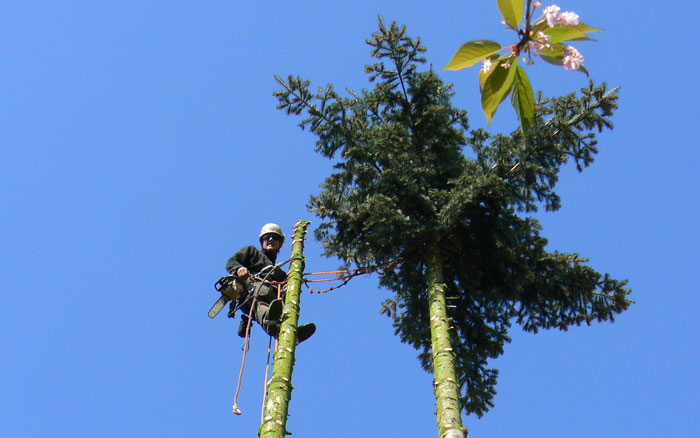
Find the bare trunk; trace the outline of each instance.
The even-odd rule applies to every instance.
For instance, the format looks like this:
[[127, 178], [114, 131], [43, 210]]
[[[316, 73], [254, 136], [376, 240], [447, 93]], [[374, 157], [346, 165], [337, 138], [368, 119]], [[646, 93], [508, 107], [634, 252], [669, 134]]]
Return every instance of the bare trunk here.
[[429, 287], [428, 291], [433, 365], [435, 393], [439, 434], [439, 438], [465, 438], [468, 430], [462, 427], [459, 400], [459, 389], [455, 369], [455, 359], [451, 343], [444, 291], [446, 287], [443, 278], [443, 263], [437, 243], [429, 245], [427, 262]]
[[289, 403], [293, 387], [291, 381], [295, 357], [295, 350], [297, 343], [297, 331], [299, 316], [299, 305], [304, 265], [303, 249], [306, 230], [310, 222], [300, 220], [295, 225], [292, 246], [292, 261], [289, 270], [285, 302], [277, 349], [274, 356], [274, 368], [267, 395], [268, 399], [262, 424], [259, 433], [260, 438], [284, 438], [288, 434], [286, 427]]

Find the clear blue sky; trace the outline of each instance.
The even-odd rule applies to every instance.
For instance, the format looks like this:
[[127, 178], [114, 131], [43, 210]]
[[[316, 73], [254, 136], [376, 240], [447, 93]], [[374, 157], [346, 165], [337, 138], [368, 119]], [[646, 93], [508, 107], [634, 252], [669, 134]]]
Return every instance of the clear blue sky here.
[[[230, 414], [241, 354], [233, 320], [206, 318], [227, 258], [243, 245], [254, 244], [261, 224], [273, 220], [289, 232], [299, 218], [319, 222], [304, 210], [306, 201], [330, 170], [330, 163], [313, 154], [313, 137], [297, 128], [298, 121], [275, 109], [273, 75], [298, 74], [319, 85], [366, 87], [363, 65], [371, 60], [364, 41], [376, 28], [376, 15], [408, 25], [409, 34], [422, 37], [430, 61], [440, 70], [464, 41], [486, 38], [509, 43], [510, 34], [503, 32], [494, 1], [398, 2], [66, 1], [3, 1], [0, 10], [0, 225], [0, 293], [0, 437], [257, 436], [267, 340], [258, 327], [254, 332], [240, 403], [243, 417]], [[529, 335], [515, 328], [504, 356], [494, 362], [501, 372], [495, 407], [483, 419], [465, 417], [471, 437], [688, 437], [697, 435], [700, 400], [699, 233], [698, 55], [700, 6], [696, 0], [672, 3], [561, 0], [561, 9], [576, 11], [587, 24], [605, 29], [595, 41], [577, 44], [594, 79], [622, 87], [615, 130], [600, 136], [600, 153], [593, 166], [581, 174], [566, 168], [558, 187], [564, 203], [560, 212], [539, 215], [552, 250], [579, 252], [597, 269], [630, 281], [636, 303], [614, 323]], [[377, 313], [386, 294], [370, 276], [329, 295], [302, 295], [302, 321], [316, 321], [318, 334], [298, 348], [288, 429], [297, 437], [436, 437], [431, 377], [420, 369], [414, 349], [399, 343], [388, 319]], [[529, 70], [533, 87], [557, 96], [586, 85], [585, 75], [538, 64]], [[468, 109], [472, 127], [484, 127], [475, 70], [440, 73], [455, 85], [457, 106]], [[308, 271], [333, 269], [338, 261], [321, 258], [317, 242], [307, 242]], [[511, 108], [504, 106], [497, 114], [491, 130], [507, 132], [517, 125]]]

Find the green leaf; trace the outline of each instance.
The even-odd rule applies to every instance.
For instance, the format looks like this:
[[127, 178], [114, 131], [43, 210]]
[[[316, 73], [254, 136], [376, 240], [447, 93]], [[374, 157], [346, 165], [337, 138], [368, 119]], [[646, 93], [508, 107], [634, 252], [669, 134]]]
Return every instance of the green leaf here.
[[511, 91], [514, 81], [517, 64], [517, 58], [510, 58], [512, 63], [509, 68], [504, 68], [505, 62], [500, 62], [494, 67], [492, 67], [492, 72], [485, 81], [482, 89], [481, 102], [483, 111], [487, 118], [487, 125], [489, 124], [499, 105], [508, 95]]
[[483, 59], [501, 50], [501, 46], [497, 42], [486, 40], [479, 40], [464, 43], [453, 56], [447, 66], [442, 69], [445, 70], [458, 70], [472, 66]]
[[549, 27], [546, 21], [544, 19], [532, 27], [532, 31], [536, 33], [535, 34], [539, 31], [543, 31]]
[[[547, 57], [548, 58], [558, 58], [560, 59], [564, 57], [564, 52], [566, 45], [562, 43], [553, 43], [549, 47], [544, 49], [538, 53], [543, 59]], [[562, 65], [561, 61], [558, 65]]]
[[577, 26], [573, 26], [575, 27], [586, 33], [596, 32], [600, 31], [604, 31], [603, 29], [595, 28], [593, 28], [583, 23], [579, 23]]
[[520, 120], [523, 133], [526, 133], [530, 126], [534, 117], [535, 104], [534, 95], [530, 82], [523, 68], [519, 66], [516, 66], [515, 78], [511, 95], [511, 102]]
[[552, 28], [547, 27], [541, 31], [550, 37], [550, 43], [555, 43], [573, 40], [586, 40], [590, 39], [587, 34], [591, 32], [602, 31], [602, 29], [598, 29], [592, 28], [580, 22], [577, 26], [556, 26]]
[[507, 24], [516, 29], [518, 28], [521, 22], [523, 14], [524, 6], [524, 0], [497, 0], [498, 8], [501, 13]]
[[551, 56], [540, 53], [540, 57], [545, 61], [549, 63], [554, 65], [561, 66], [563, 65], [563, 54], [561, 55], [555, 56]]

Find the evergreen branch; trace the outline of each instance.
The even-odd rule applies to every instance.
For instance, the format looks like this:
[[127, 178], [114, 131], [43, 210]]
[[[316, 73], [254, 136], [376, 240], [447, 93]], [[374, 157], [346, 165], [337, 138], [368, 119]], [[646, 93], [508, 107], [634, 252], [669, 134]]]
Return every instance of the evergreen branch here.
[[[614, 300], [616, 297], [614, 295], [612, 296], [608, 294], [601, 292], [593, 291], [595, 292], [590, 292], [594, 295], [599, 296], [608, 300]], [[625, 297], [624, 299], [627, 303], [632, 304], [636, 304], [636, 301], [632, 299]]]

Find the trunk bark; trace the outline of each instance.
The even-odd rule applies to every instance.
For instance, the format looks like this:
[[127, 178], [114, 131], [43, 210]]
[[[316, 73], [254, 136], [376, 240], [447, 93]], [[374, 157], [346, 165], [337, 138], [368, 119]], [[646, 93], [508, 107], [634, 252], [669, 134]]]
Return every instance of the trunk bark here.
[[437, 243], [432, 243], [428, 248], [427, 259], [429, 307], [435, 392], [439, 438], [465, 438], [467, 434], [467, 429], [462, 427], [459, 400], [459, 389], [455, 369], [455, 360], [450, 336], [445, 297], [446, 286], [443, 279], [443, 261]]
[[292, 246], [292, 260], [289, 270], [285, 303], [277, 348], [274, 357], [274, 368], [267, 395], [268, 399], [262, 424], [259, 433], [260, 438], [285, 438], [287, 431], [286, 426], [289, 402], [291, 398], [292, 386], [291, 381], [295, 357], [295, 350], [297, 343], [297, 331], [299, 316], [299, 304], [304, 266], [305, 266], [303, 252], [306, 229], [311, 222], [300, 220], [295, 225]]

